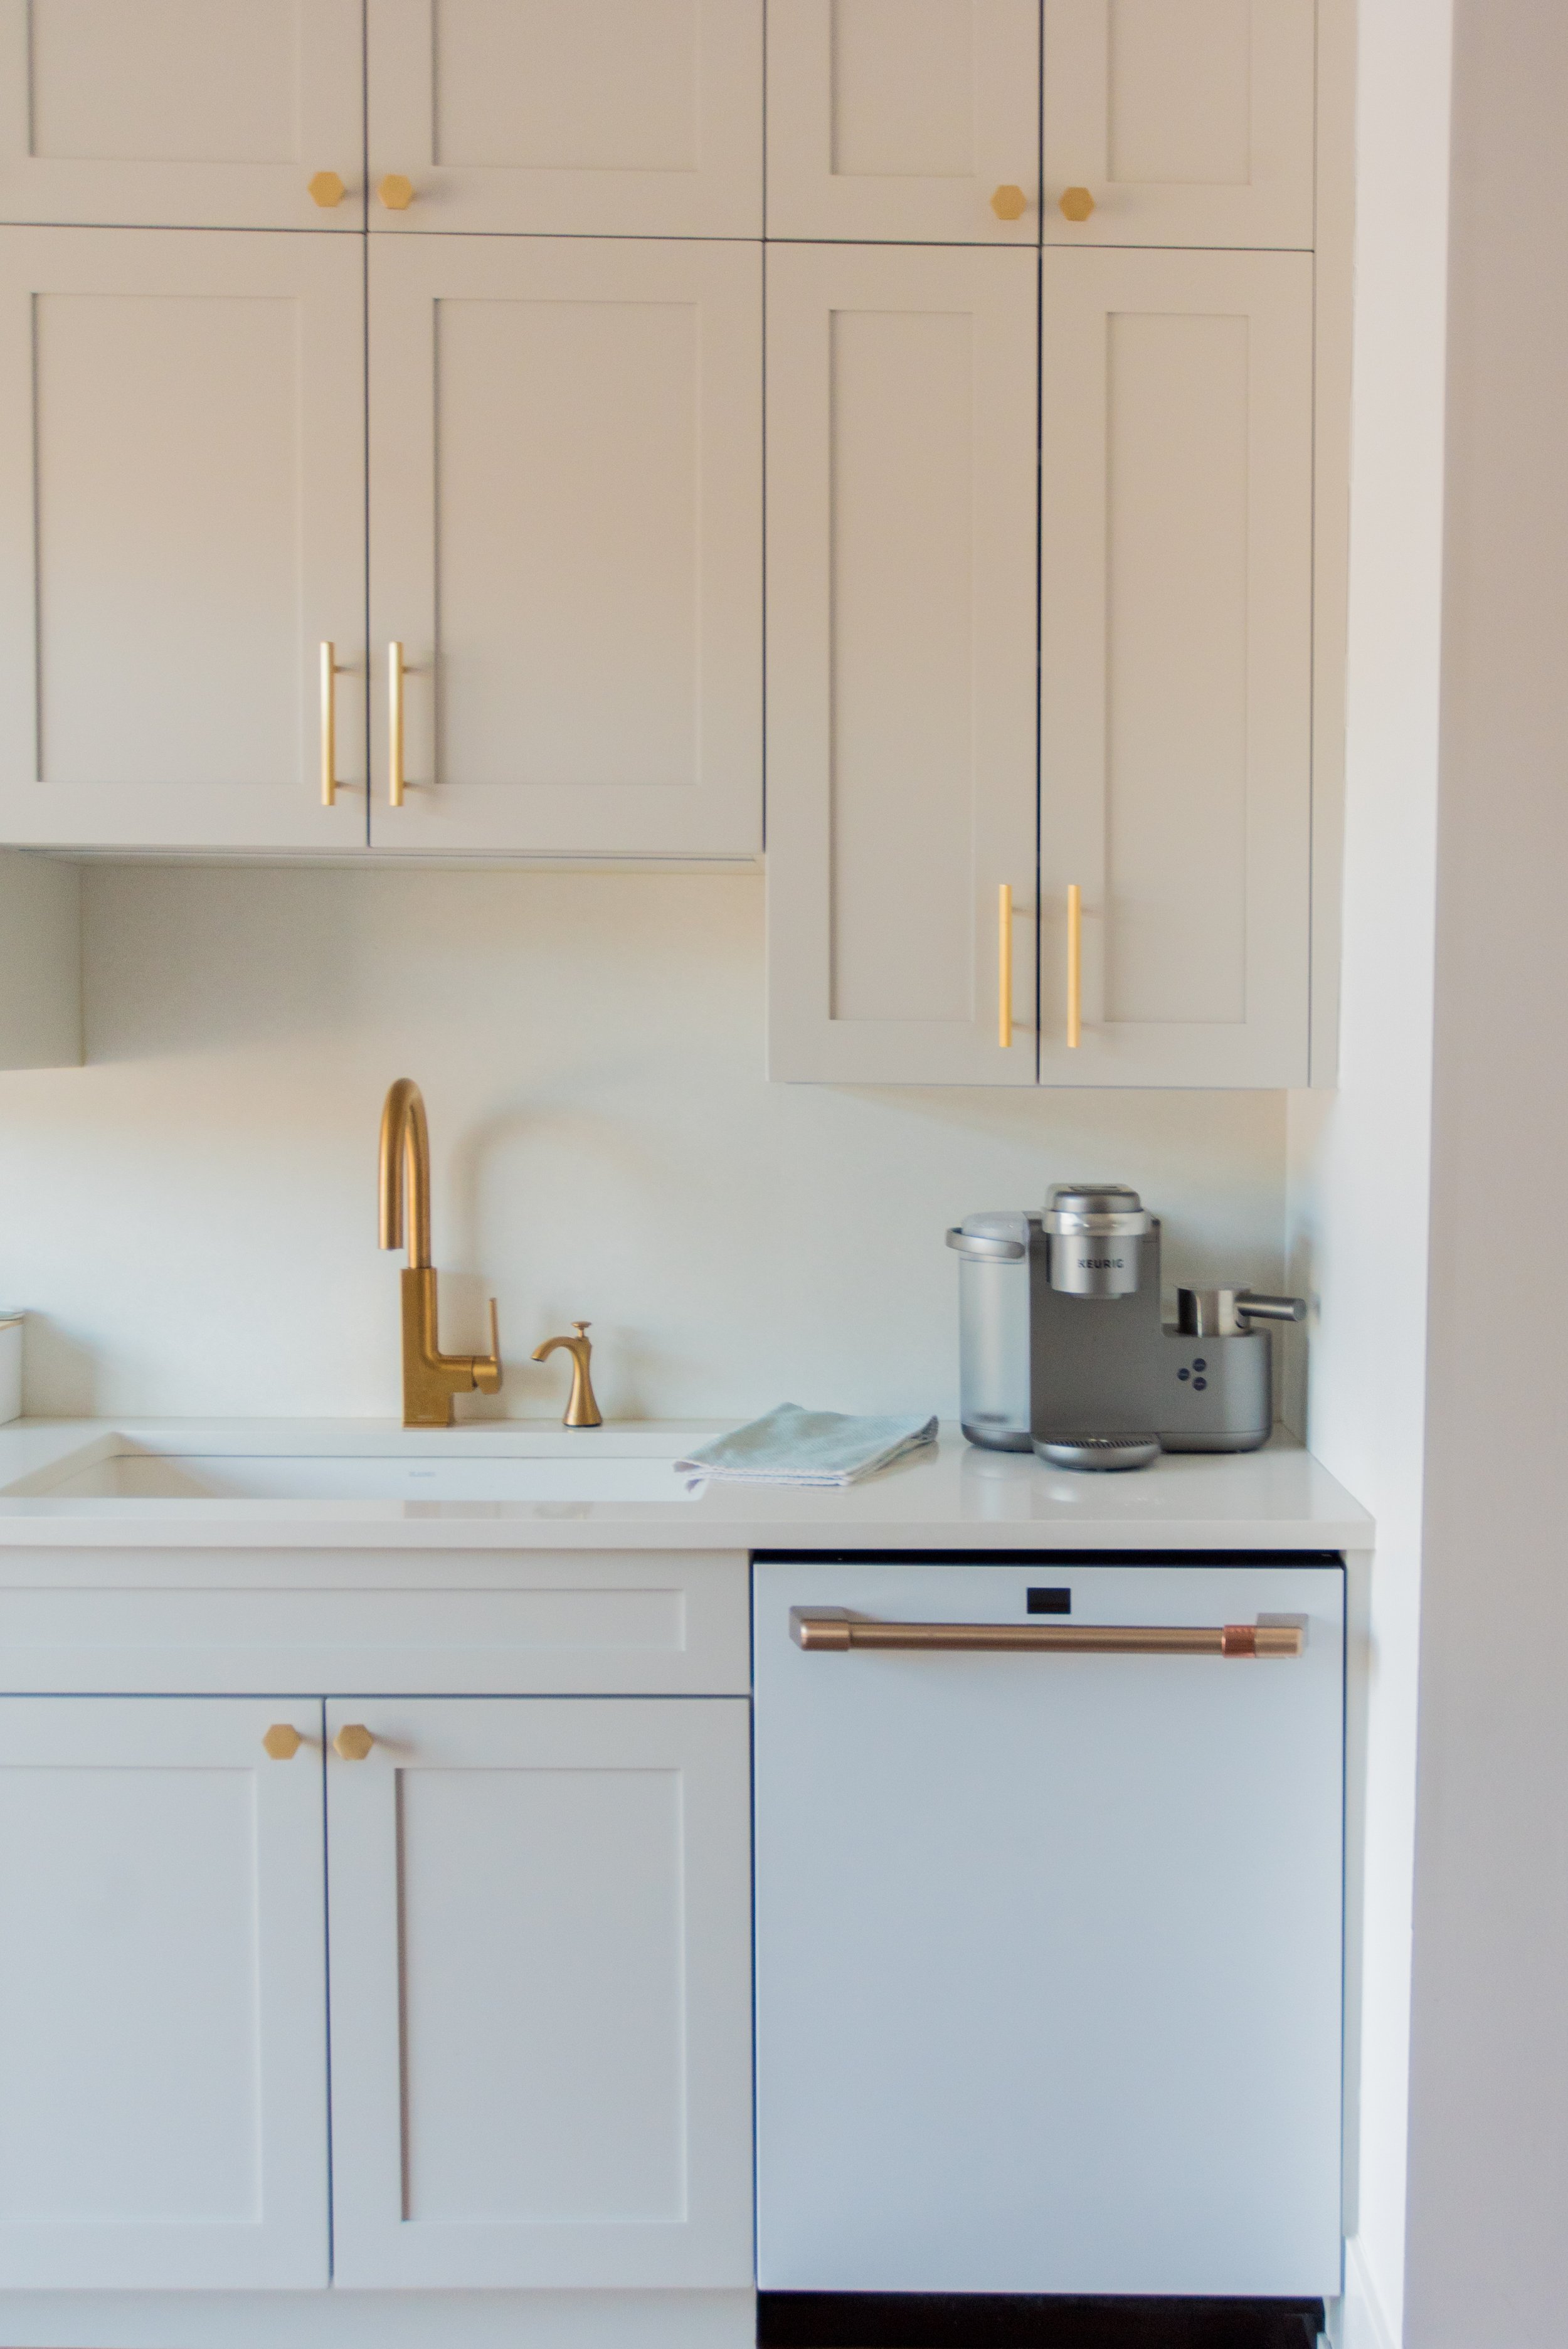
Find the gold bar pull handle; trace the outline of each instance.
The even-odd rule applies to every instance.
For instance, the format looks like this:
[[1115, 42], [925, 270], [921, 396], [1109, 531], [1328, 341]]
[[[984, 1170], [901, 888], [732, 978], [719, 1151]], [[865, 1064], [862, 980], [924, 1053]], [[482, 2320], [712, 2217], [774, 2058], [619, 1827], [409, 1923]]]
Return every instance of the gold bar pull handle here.
[[320, 773], [322, 805], [327, 808], [334, 807], [338, 786], [335, 774], [335, 677], [344, 672], [335, 662], [335, 647], [331, 641], [322, 641], [319, 650], [320, 672]]
[[1001, 884], [999, 889], [998, 916], [998, 1043], [1003, 1050], [1011, 1047], [1013, 1030], [1013, 897], [1010, 885]]
[[845, 1652], [855, 1650], [940, 1651], [1182, 1655], [1229, 1658], [1295, 1658], [1304, 1653], [1304, 1632], [1301, 1624], [1271, 1622], [1207, 1626], [1127, 1626], [890, 1621], [856, 1615], [843, 1609], [791, 1609], [789, 1632], [796, 1645], [809, 1652]]
[[404, 682], [406, 672], [401, 642], [391, 641], [388, 647], [388, 802], [393, 808], [404, 805], [405, 785], [404, 734]]
[[1067, 897], [1068, 950], [1068, 976], [1066, 1043], [1068, 1049], [1079, 1049], [1081, 1042], [1081, 893], [1079, 885], [1074, 883], [1068, 887]]

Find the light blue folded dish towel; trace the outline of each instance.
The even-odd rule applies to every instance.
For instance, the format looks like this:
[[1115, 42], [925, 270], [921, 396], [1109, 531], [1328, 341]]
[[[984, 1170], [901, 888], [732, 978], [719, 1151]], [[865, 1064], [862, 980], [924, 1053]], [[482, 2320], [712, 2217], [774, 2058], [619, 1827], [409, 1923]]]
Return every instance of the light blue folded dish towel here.
[[936, 1442], [937, 1417], [878, 1417], [810, 1411], [787, 1402], [746, 1425], [713, 1439], [690, 1457], [676, 1463], [676, 1470], [716, 1480], [830, 1487], [846, 1486], [873, 1475], [908, 1453]]

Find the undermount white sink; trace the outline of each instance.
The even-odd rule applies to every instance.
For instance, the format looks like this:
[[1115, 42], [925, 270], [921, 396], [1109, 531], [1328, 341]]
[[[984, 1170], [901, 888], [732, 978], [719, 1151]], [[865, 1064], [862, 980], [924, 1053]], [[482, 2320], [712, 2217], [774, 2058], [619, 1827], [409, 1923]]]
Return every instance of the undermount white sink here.
[[549, 1503], [676, 1501], [693, 1496], [697, 1481], [675, 1470], [675, 1454], [661, 1457], [608, 1454], [436, 1458], [426, 1455], [337, 1455], [183, 1453], [137, 1447], [84, 1462], [62, 1462], [57, 1477], [30, 1479], [29, 1489], [39, 1499], [353, 1501]]

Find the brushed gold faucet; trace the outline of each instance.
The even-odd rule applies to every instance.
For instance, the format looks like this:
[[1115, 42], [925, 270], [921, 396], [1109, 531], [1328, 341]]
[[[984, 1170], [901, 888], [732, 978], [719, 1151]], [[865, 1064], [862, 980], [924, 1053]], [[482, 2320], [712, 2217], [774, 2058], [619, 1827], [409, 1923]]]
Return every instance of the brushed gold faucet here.
[[502, 1381], [495, 1299], [490, 1300], [490, 1355], [442, 1355], [438, 1344], [438, 1275], [431, 1263], [429, 1145], [426, 1111], [418, 1086], [407, 1078], [395, 1081], [387, 1096], [381, 1122], [379, 1154], [379, 1246], [385, 1250], [401, 1246], [407, 1227], [407, 1261], [400, 1278], [404, 1426], [450, 1426], [454, 1394], [478, 1390], [490, 1394], [500, 1391]]
[[541, 1362], [558, 1349], [565, 1349], [573, 1356], [573, 1372], [570, 1398], [562, 1419], [566, 1427], [595, 1427], [603, 1424], [593, 1392], [590, 1368], [592, 1343], [586, 1334], [590, 1324], [583, 1320], [573, 1323], [576, 1336], [553, 1336], [533, 1350], [532, 1361]]

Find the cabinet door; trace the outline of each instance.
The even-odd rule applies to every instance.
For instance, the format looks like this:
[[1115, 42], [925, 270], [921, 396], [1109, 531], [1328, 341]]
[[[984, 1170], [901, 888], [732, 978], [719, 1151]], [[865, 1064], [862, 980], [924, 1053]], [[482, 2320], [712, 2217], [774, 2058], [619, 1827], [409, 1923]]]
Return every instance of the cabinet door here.
[[387, 237], [370, 244], [372, 633], [379, 665], [397, 640], [407, 665], [403, 805], [389, 806], [387, 736], [375, 740], [372, 839], [386, 850], [751, 855], [761, 846], [761, 248], [689, 242]]
[[365, 1759], [329, 1763], [335, 2272], [338, 2284], [361, 2287], [747, 2286], [752, 2278], [751, 2218], [748, 1707], [745, 1700], [360, 1700], [328, 1705], [329, 1733], [348, 1723], [368, 1726], [376, 1741]]
[[[1044, 235], [1054, 243], [1309, 248], [1314, 241], [1315, 0], [1044, 0]], [[1065, 218], [1059, 204], [1068, 188], [1088, 191], [1095, 207], [1086, 221]]]
[[[763, 0], [368, 0], [370, 222], [374, 229], [758, 237], [762, 232]], [[413, 195], [397, 210], [376, 194], [387, 173], [409, 180]]]
[[[1307, 255], [1106, 253], [1045, 254], [1042, 329], [1041, 1073], [1047, 1083], [1284, 1087], [1307, 1081], [1310, 771], [1312, 264]], [[1068, 889], [1081, 888], [1082, 1043], [1068, 1047]]]
[[[0, 2282], [9, 2289], [320, 2287], [327, 2282], [326, 2069], [321, 1706], [290, 1699], [0, 1699]], [[291, 1757], [273, 1759], [261, 1742], [273, 1724], [292, 1725], [304, 1741]]]
[[[363, 226], [362, 22], [358, 0], [0, 0], [0, 221], [17, 222], [351, 230]], [[335, 172], [344, 190], [335, 204], [318, 179]]]
[[[362, 244], [305, 236], [119, 230], [0, 230], [0, 839], [13, 843], [180, 848], [363, 846], [365, 835], [363, 699], [364, 572]], [[323, 805], [321, 642], [337, 647], [336, 797]]]
[[[769, 1073], [774, 1077], [868, 1082], [1034, 1082], [1032, 963], [1036, 802], [1036, 261], [1032, 254], [785, 246], [769, 252]], [[1009, 885], [1016, 915], [1016, 1024], [1000, 1043], [999, 888]]]
[[[770, 0], [768, 28], [768, 225], [770, 237], [1034, 245], [1039, 236], [1039, 13], [1037, 0]], [[1000, 215], [990, 200], [1003, 189], [1018, 191], [1025, 202], [1014, 218]]]

